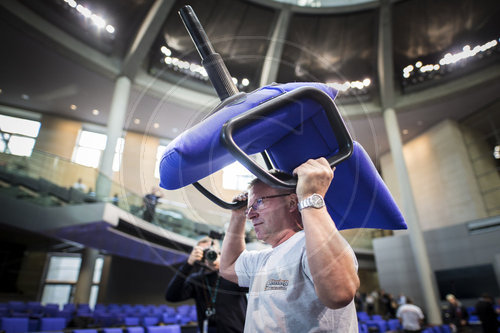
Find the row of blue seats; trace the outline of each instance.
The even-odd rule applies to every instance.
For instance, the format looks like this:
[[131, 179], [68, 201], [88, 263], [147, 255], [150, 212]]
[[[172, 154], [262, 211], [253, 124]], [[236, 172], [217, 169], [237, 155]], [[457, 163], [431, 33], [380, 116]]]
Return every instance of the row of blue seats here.
[[[358, 322], [358, 327], [359, 333], [381, 332], [390, 332], [388, 331], [398, 332], [402, 331], [402, 327], [400, 325], [398, 328], [394, 328], [394, 327], [390, 329], [386, 327], [382, 326], [381, 327], [377, 326], [370, 326], [370, 324]], [[452, 333], [452, 329], [447, 325], [443, 325], [439, 326], [435, 326], [426, 328], [421, 332], [424, 333]]]
[[[165, 304], [157, 305], [146, 305], [138, 304], [134, 305], [126, 304], [111, 304], [107, 305], [101, 304], [96, 304], [94, 310], [87, 304], [79, 304], [77, 305], [70, 303], [63, 305], [62, 310], [78, 311], [85, 311], [90, 312], [94, 311], [117, 312], [128, 312], [132, 311], [141, 312], [163, 312], [175, 309]], [[0, 303], [0, 310], [4, 309], [12, 311], [17, 311], [21, 312], [30, 310], [33, 311], [38, 311], [46, 309], [54, 309], [61, 310], [60, 305], [53, 303], [51, 303], [44, 305], [39, 302], [10, 301], [6, 303]], [[177, 308], [189, 307], [189, 305], [182, 305]]]
[[26, 318], [0, 318], [0, 331], [7, 333], [43, 332], [58, 332], [87, 333], [97, 333], [98, 331], [104, 333], [180, 333], [181, 331], [180, 325], [142, 326], [134, 326], [123, 328], [112, 327], [98, 329], [94, 328], [90, 329], [77, 329], [67, 330], [64, 318], [42, 318], [39, 327], [35, 328], [30, 326], [30, 319]]
[[185, 325], [192, 322], [196, 322], [197, 320], [196, 312], [192, 312], [183, 316], [178, 314], [173, 316], [164, 313], [160, 315], [139, 317], [129, 316], [121, 316], [116, 314], [100, 313], [97, 312], [86, 316], [80, 316], [71, 318], [63, 317], [44, 317], [38, 318], [30, 316], [18, 317], [2, 317], [2, 319], [21, 319], [25, 320], [30, 328], [30, 331], [36, 331], [43, 328], [50, 323], [64, 323], [64, 328], [68, 325], [77, 326], [81, 326], [80, 323], [84, 323], [83, 327], [98, 327], [135, 326], [139, 325], [144, 326], [153, 326], [161, 324], [174, 324]]
[[65, 304], [60, 311], [59, 304], [49, 304], [43, 305], [38, 302], [21, 302], [14, 301], [6, 303], [0, 303], [0, 317], [64, 317], [70, 319], [75, 316], [84, 317], [94, 317], [100, 315], [112, 314], [119, 317], [134, 316], [142, 318], [148, 316], [156, 316], [161, 319], [166, 314], [170, 317], [180, 316], [182, 317], [191, 316], [196, 313], [196, 309], [194, 305], [181, 305], [175, 308], [165, 305], [109, 305], [96, 305], [95, 309], [91, 309], [88, 304], [80, 304], [77, 306], [74, 304]]

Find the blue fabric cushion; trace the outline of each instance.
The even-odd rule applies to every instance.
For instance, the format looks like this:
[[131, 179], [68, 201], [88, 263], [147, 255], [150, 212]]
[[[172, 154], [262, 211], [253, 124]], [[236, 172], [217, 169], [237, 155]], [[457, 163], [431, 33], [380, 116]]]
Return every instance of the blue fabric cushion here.
[[[337, 141], [322, 107], [312, 99], [304, 98], [277, 110], [268, 117], [258, 119], [233, 133], [234, 142], [249, 156], [266, 150], [277, 169], [292, 173], [293, 169], [310, 158], [329, 157], [338, 152]], [[160, 164], [160, 186], [166, 189], [177, 189], [199, 180], [234, 162], [235, 158], [229, 153], [220, 140], [221, 127], [226, 121], [276, 97], [303, 86], [314, 87], [324, 92], [334, 99], [337, 91], [326, 85], [318, 83], [288, 83], [288, 84], [264, 86], [258, 90], [246, 95], [245, 100], [228, 105], [180, 135], [168, 145]], [[406, 225], [402, 216], [392, 197], [369, 157], [359, 143], [354, 142], [354, 150], [351, 157], [337, 166], [334, 179], [325, 197], [328, 210], [339, 229], [360, 228], [405, 229]]]

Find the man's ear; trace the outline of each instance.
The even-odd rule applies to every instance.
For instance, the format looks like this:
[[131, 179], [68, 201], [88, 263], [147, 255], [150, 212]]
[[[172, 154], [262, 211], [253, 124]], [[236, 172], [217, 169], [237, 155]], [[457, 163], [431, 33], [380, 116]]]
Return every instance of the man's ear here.
[[294, 193], [293, 192], [290, 196], [289, 207], [291, 212], [292, 212], [298, 209], [298, 198], [296, 194]]

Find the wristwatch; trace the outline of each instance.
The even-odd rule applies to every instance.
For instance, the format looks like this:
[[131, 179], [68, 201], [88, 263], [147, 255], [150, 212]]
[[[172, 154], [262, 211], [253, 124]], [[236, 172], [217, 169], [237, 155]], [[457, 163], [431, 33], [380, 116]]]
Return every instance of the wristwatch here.
[[325, 206], [325, 204], [324, 200], [322, 196], [316, 193], [315, 193], [310, 196], [306, 198], [299, 202], [298, 207], [299, 211], [301, 211], [305, 208], [311, 207], [313, 208], [317, 208], [317, 209]]

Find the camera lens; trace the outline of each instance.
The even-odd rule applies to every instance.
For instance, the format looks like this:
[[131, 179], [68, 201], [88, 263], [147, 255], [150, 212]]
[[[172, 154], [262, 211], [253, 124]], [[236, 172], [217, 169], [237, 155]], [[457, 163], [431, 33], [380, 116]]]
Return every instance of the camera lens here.
[[217, 260], [218, 256], [218, 252], [216, 251], [212, 248], [208, 248], [204, 250], [204, 254], [203, 258], [207, 260], [209, 262], [213, 262]]

